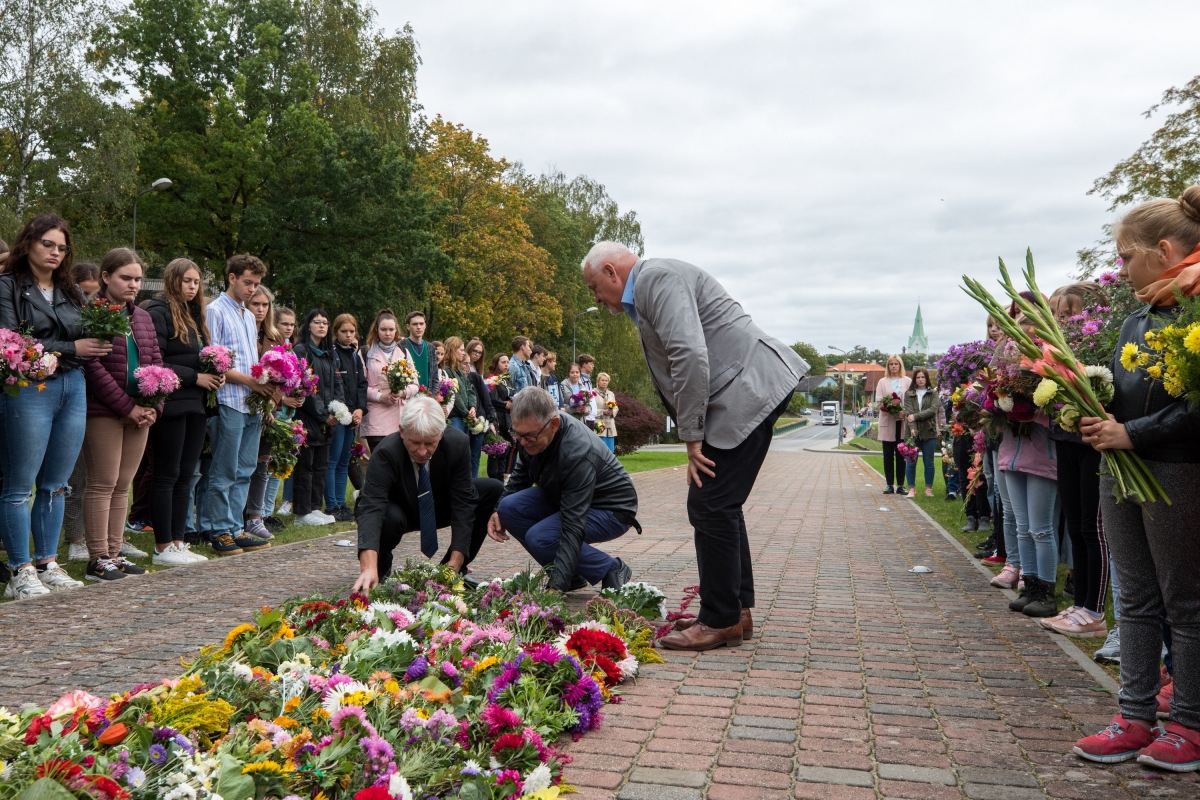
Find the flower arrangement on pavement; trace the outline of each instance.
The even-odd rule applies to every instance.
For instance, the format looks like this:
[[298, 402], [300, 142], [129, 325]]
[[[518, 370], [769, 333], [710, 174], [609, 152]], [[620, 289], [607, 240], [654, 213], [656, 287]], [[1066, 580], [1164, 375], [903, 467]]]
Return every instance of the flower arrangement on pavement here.
[[4, 392], [10, 396], [17, 396], [20, 390], [32, 384], [37, 385], [40, 392], [44, 387], [42, 382], [56, 371], [58, 354], [53, 352], [45, 352], [43, 346], [32, 337], [9, 329], [0, 328], [0, 379]]
[[469, 588], [448, 567], [413, 563], [367, 596], [298, 598], [232, 629], [221, 644], [205, 648], [183, 675], [102, 699], [81, 691], [67, 694], [45, 709], [0, 710], [0, 798], [106, 798], [342, 800], [388, 800], [433, 797], [552, 800], [571, 788], [563, 782], [563, 766], [571, 760], [554, 745], [560, 735], [581, 736], [602, 725], [604, 703], [619, 701], [618, 685], [637, 674], [639, 662], [659, 660], [650, 645], [654, 633], [646, 619], [603, 598], [593, 598], [582, 615], [572, 614], [539, 572]]

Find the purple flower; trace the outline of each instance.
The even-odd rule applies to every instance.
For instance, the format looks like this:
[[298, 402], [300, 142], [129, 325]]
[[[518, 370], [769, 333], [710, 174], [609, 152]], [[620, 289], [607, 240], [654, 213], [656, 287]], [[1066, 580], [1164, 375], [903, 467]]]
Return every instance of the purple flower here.
[[359, 744], [365, 753], [369, 761], [375, 762], [377, 764], [385, 764], [390, 761], [394, 754], [394, 750], [387, 741], [376, 735], [370, 735], [359, 740]]
[[410, 682], [419, 680], [423, 678], [427, 675], [429, 666], [428, 661], [424, 656], [418, 656], [410, 665], [405, 673], [405, 680]]
[[168, 760], [168, 753], [165, 747], [156, 743], [151, 746], [148, 753], [149, 759], [154, 765], [162, 765]]
[[[1113, 285], [1119, 282], [1119, 275], [1114, 272], [1103, 272], [1098, 279], [1099, 283], [1103, 286], [1108, 286]], [[1118, 266], [1123, 265], [1122, 260], [1118, 259]]]
[[170, 727], [160, 727], [153, 729], [153, 739], [160, 741], [174, 739], [179, 733], [177, 730]]
[[195, 752], [195, 748], [187, 738], [181, 734], [177, 734], [173, 740], [175, 743], [185, 754], [190, 755]]

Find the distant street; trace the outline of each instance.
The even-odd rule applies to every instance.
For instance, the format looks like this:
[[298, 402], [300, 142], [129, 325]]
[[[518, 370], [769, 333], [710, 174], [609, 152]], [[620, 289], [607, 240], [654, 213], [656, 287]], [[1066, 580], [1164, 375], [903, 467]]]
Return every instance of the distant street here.
[[[792, 452], [799, 452], [811, 447], [829, 447], [836, 443], [838, 432], [838, 426], [820, 424], [818, 415], [814, 412], [813, 416], [808, 417], [809, 424], [795, 431], [778, 436], [772, 442], [771, 449], [775, 451]], [[856, 420], [852, 415], [843, 415], [843, 426], [853, 430]]]

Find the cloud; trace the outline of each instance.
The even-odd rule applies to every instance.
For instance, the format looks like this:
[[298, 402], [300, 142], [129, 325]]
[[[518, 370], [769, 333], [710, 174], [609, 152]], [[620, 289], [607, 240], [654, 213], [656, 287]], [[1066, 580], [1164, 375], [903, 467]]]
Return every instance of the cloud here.
[[983, 314], [958, 288], [959, 275], [991, 276], [998, 256], [1018, 265], [1032, 246], [1045, 290], [1069, 281], [1076, 250], [1093, 242], [1110, 215], [1102, 199], [1085, 195], [1093, 180], [1135, 149], [1158, 124], [1140, 116], [1168, 88], [1194, 76], [1195, 61], [1187, 46], [1152, 49], [1134, 44], [1154, 19], [1184, 31], [1200, 24], [1200, 6], [1192, 2], [1158, 2], [1152, 9], [1117, 1], [1003, 4], [786, 2], [421, 2], [379, 2], [380, 23], [391, 29], [411, 21], [422, 50], [418, 97], [425, 108], [485, 135], [496, 152], [533, 170], [555, 168], [601, 181], [624, 209], [634, 208], [643, 222], [647, 254], [687, 259], [716, 275], [766, 330], [788, 341], [894, 350], [906, 342], [919, 299], [933, 350], [983, 334]]

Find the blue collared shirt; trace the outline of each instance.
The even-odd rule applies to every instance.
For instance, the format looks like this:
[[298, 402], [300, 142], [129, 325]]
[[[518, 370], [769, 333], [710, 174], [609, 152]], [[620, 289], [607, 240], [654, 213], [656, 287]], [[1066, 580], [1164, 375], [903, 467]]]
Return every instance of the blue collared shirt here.
[[634, 285], [635, 279], [636, 263], [634, 269], [630, 271], [621, 300], [622, 305], [626, 313], [636, 325], [638, 321], [634, 304]]
[[[220, 344], [235, 351], [233, 369], [249, 376], [252, 365], [258, 362], [257, 326], [253, 313], [232, 299], [224, 292], [206, 307], [206, 316], [213, 344]], [[246, 400], [250, 393], [249, 387], [226, 381], [224, 386], [216, 391], [219, 403], [245, 414], [249, 412]]]

